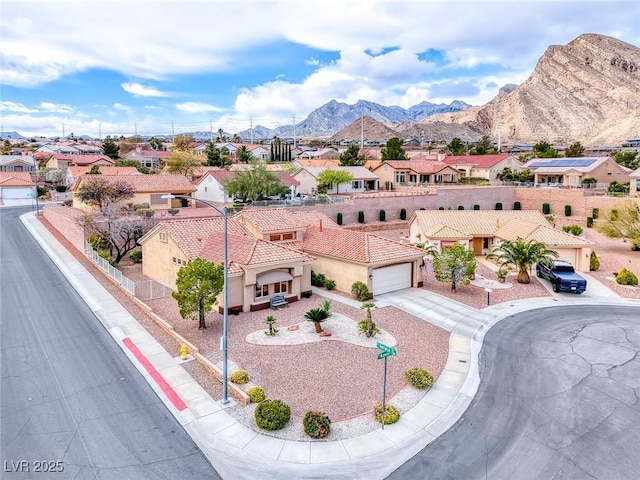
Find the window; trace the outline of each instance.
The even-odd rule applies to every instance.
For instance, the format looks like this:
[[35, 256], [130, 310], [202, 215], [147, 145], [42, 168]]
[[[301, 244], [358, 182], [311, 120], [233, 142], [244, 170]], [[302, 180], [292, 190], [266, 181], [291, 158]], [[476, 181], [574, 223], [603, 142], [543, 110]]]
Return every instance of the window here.
[[273, 242], [280, 241], [281, 239], [281, 235], [279, 234], [270, 234], [269, 240]]
[[277, 294], [287, 293], [288, 291], [288, 282], [284, 281], [283, 282], [279, 282], [274, 284], [274, 293]]
[[269, 292], [268, 285], [260, 285], [256, 284], [255, 298], [257, 299], [264, 298], [269, 296]]
[[294, 240], [295, 238], [295, 233], [293, 232], [288, 232], [286, 233], [278, 233], [270, 234], [269, 237], [269, 241], [276, 242], [283, 240]]
[[404, 171], [396, 171], [395, 174], [395, 182], [398, 183], [405, 183], [406, 181], [406, 172]]
[[282, 235], [282, 240], [293, 240], [294, 238], [294, 234], [292, 233], [285, 233], [283, 234]]
[[159, 235], [159, 241], [164, 242], [162, 243], [167, 243], [168, 239], [167, 232], [160, 232]]
[[356, 190], [364, 188], [363, 187], [363, 181], [361, 180], [356, 180], [352, 182], [352, 189]]
[[153, 205], [165, 205], [167, 204], [167, 200], [162, 198], [162, 194], [151, 194], [150, 197], [150, 204]]
[[487, 249], [488, 247], [489, 249], [489, 239], [488, 237], [484, 237], [483, 240], [483, 248]]

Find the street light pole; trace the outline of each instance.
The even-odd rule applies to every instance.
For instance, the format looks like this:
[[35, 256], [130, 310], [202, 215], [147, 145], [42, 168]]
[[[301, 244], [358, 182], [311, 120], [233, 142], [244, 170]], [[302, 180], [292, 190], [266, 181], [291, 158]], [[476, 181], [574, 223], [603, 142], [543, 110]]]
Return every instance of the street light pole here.
[[201, 202], [209, 207], [214, 209], [223, 216], [224, 222], [224, 234], [223, 238], [224, 260], [223, 266], [224, 270], [223, 301], [223, 331], [221, 341], [221, 347], [223, 359], [223, 370], [222, 374], [223, 378], [222, 399], [220, 403], [227, 406], [230, 402], [228, 395], [228, 305], [228, 271], [229, 267], [228, 252], [228, 210], [225, 205], [222, 210], [216, 206], [206, 201], [185, 195], [179, 195], [167, 194], [160, 197], [164, 199], [182, 198]]

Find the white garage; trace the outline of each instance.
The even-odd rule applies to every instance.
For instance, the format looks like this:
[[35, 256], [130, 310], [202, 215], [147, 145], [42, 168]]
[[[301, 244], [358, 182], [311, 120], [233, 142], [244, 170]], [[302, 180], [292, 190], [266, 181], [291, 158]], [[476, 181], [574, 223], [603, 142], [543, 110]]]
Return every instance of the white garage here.
[[0, 198], [7, 199], [25, 199], [29, 198], [33, 194], [34, 190], [33, 188], [16, 187], [2, 187], [0, 190]]
[[412, 287], [412, 263], [402, 263], [400, 264], [373, 269], [372, 290], [373, 295], [377, 295]]

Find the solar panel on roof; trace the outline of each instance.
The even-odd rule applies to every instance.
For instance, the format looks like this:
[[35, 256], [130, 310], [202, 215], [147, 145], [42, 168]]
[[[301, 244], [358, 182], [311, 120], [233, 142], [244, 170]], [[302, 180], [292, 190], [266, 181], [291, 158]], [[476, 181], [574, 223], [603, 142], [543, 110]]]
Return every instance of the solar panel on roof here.
[[596, 158], [582, 158], [578, 159], [555, 159], [546, 161], [542, 161], [534, 162], [528, 166], [534, 168], [543, 167], [559, 167], [563, 168], [578, 167], [585, 167], [589, 166], [597, 160]]

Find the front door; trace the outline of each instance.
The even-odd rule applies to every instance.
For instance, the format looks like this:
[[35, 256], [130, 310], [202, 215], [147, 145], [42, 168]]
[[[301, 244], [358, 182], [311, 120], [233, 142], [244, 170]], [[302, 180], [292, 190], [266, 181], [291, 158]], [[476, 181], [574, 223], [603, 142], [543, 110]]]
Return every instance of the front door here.
[[483, 238], [481, 237], [474, 237], [473, 240], [473, 248], [474, 254], [478, 255], [482, 254], [483, 248]]

